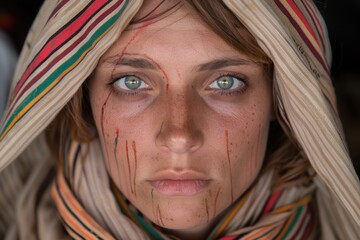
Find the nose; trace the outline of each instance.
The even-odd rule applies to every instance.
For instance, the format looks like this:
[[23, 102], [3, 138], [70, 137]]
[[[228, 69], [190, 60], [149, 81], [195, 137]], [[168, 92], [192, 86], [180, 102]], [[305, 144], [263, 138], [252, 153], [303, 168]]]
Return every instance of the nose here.
[[200, 148], [204, 141], [204, 137], [200, 127], [201, 126], [201, 122], [200, 118], [201, 112], [194, 98], [192, 99], [184, 94], [178, 94], [174, 96], [166, 96], [166, 111], [164, 119], [159, 128], [159, 131], [156, 137], [156, 145], [161, 149], [172, 153], [181, 154], [194, 152]]

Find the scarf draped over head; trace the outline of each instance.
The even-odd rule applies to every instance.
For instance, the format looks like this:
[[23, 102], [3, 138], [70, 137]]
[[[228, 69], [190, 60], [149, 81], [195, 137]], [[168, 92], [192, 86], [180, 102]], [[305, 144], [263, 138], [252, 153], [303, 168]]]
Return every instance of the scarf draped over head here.
[[[330, 75], [331, 53], [325, 23], [313, 2], [309, 0], [224, 0], [224, 2], [254, 36], [260, 46], [274, 63], [274, 73], [273, 80], [276, 99], [280, 114], [301, 147], [316, 173], [314, 181], [317, 188], [316, 195], [318, 211], [323, 239], [360, 239], [360, 184], [348, 154], [336, 108], [336, 101]], [[44, 130], [77, 91], [94, 69], [102, 55], [118, 38], [142, 5], [141, 0], [95, 1], [72, 1], [64, 0], [54, 1], [46, 0], [43, 5], [28, 35], [17, 66], [6, 111], [2, 119], [0, 131], [0, 170], [6, 169], [0, 174], [0, 190], [7, 193], [0, 197], [1, 204], [15, 205], [9, 199], [15, 197], [22, 184], [3, 184], [3, 182], [21, 180], [40, 163], [44, 166], [50, 165], [46, 154], [35, 154], [29, 157], [25, 157], [30, 145]], [[4, 221], [11, 211], [1, 210], [0, 229]], [[137, 229], [137, 225], [127, 222], [130, 227], [123, 229]], [[113, 232], [120, 232], [115, 230], [116, 226], [106, 226]], [[58, 176], [57, 185], [61, 184], [62, 176]], [[53, 194], [55, 201], [57, 192], [53, 188]]]

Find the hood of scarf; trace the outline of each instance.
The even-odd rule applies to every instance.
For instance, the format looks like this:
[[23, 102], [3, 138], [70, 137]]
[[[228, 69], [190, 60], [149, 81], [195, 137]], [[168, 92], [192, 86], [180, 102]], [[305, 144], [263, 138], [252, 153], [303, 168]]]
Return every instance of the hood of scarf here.
[[[331, 54], [325, 24], [313, 2], [309, 0], [275, 0], [271, 1], [257, 0], [225, 0], [223, 1], [251, 32], [267, 55], [271, 58], [274, 64], [274, 83], [279, 110], [287, 125], [304, 151], [317, 175], [314, 180], [318, 190], [318, 200], [321, 204], [320, 214], [323, 220], [322, 227], [327, 230], [357, 236], [360, 223], [360, 184], [348, 154], [336, 108], [336, 101], [330, 75]], [[0, 169], [4, 169], [21, 154], [34, 139], [41, 134], [46, 127], [71, 98], [94, 69], [100, 57], [119, 37], [126, 26], [141, 6], [141, 0], [96, 1], [48, 1], [43, 5], [29, 33], [17, 66], [5, 115], [2, 120], [0, 135]]]

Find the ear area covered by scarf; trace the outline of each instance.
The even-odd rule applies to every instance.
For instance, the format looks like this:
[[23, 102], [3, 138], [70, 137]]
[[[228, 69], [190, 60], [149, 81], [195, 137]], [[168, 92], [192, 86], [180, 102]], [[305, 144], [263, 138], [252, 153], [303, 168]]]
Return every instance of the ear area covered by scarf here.
[[[338, 217], [330, 219], [331, 225], [335, 228], [335, 232], [341, 232], [341, 228], [348, 228], [346, 239], [360, 238], [360, 194], [359, 181], [349, 156], [336, 108], [336, 100], [330, 76], [330, 69], [331, 53], [324, 21], [312, 1], [304, 0], [276, 0], [272, 1], [250, 0], [237, 1], [231, 0], [223, 0], [254, 36], [260, 45], [274, 63], [274, 77], [275, 93], [282, 109], [279, 109], [282, 116], [301, 146], [318, 176], [316, 176], [320, 195], [329, 196], [328, 200], [338, 205], [339, 215], [348, 215], [347, 219]], [[334, 209], [327, 209], [330, 213]]]
[[46, 127], [71, 98], [94, 69], [99, 59], [118, 37], [141, 6], [142, 1], [132, 1], [128, 0], [116, 1], [101, 0], [97, 1], [71, 1], [63, 0], [54, 5], [55, 1], [46, 1], [36, 19], [29, 34], [14, 77], [8, 106], [2, 121], [0, 133], [0, 171], [14, 160]]

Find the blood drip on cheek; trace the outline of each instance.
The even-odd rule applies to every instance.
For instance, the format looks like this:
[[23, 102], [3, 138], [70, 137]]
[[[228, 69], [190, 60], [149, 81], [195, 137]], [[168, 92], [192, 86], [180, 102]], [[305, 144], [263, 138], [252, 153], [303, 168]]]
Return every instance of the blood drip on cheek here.
[[205, 205], [207, 218], [207, 222], [209, 222], [210, 219], [209, 214], [209, 210], [208, 201], [209, 200], [205, 199]]
[[165, 226], [164, 222], [163, 221], [161, 212], [160, 207], [161, 206], [157, 205], [157, 220], [159, 224], [159, 225], [164, 226]]
[[232, 174], [232, 170], [230, 156], [229, 143], [228, 136], [228, 132], [226, 129], [225, 133], [226, 143], [226, 149], [228, 162], [229, 170], [230, 181], [231, 191], [231, 202], [233, 202], [233, 185]]
[[155, 221], [157, 225], [165, 226], [163, 220], [160, 208], [160, 206], [158, 203], [155, 208], [154, 195], [154, 189], [151, 189], [150, 196], [151, 194], [152, 208], [153, 214], [156, 220], [157, 221]]
[[[104, 121], [105, 109], [108, 101], [111, 94], [111, 90], [106, 98], [106, 99], [102, 106], [101, 111], [100, 122], [101, 120], [101, 127], [102, 135], [104, 143], [104, 146], [106, 146], [105, 133], [104, 128]], [[108, 152], [109, 151], [105, 150], [106, 152], [108, 166], [110, 167], [109, 162], [109, 157]], [[106, 150], [107, 148], [105, 147]]]
[[214, 201], [214, 217], [215, 217], [217, 210], [217, 203], [219, 195], [221, 188], [219, 188], [216, 194]]
[[154, 192], [153, 194], [154, 190], [153, 188], [150, 193], [151, 194], [151, 198], [152, 204], [153, 213], [155, 216], [154, 205]]
[[116, 128], [116, 133], [115, 131], [116, 135], [114, 141], [114, 153], [116, 159], [116, 153], [118, 142], [119, 134], [119, 130], [120, 129]]
[[110, 91], [107, 97], [106, 98], [106, 99], [102, 106], [101, 113], [101, 128], [104, 141], [105, 139], [104, 124], [104, 120], [105, 110], [107, 103], [111, 94], [111, 91]]
[[117, 150], [119, 135], [119, 130], [120, 129], [116, 128], [116, 132], [114, 133], [116, 133], [114, 141], [114, 156], [117, 168], [117, 175], [116, 179], [119, 179], [120, 182], [120, 171], [119, 162], [117, 158]]
[[128, 166], [129, 182], [131, 193], [134, 194], [134, 191], [132, 183], [131, 171], [130, 162], [129, 155], [128, 146], [128, 142], [127, 139], [125, 143], [126, 151], [126, 157]]
[[137, 164], [137, 159], [136, 144], [134, 140], [132, 143], [133, 154], [134, 156], [134, 162], [135, 166], [134, 173], [133, 184], [134, 194], [136, 197], [136, 180]]

